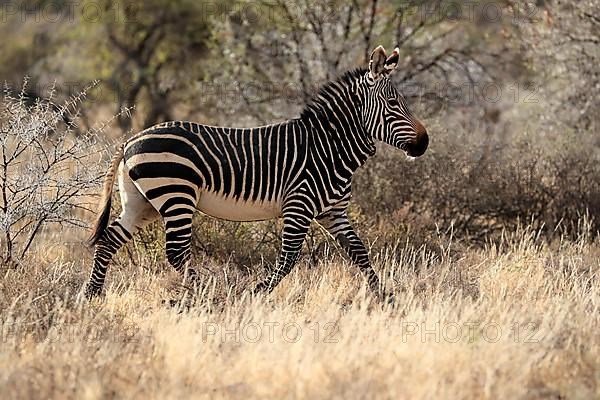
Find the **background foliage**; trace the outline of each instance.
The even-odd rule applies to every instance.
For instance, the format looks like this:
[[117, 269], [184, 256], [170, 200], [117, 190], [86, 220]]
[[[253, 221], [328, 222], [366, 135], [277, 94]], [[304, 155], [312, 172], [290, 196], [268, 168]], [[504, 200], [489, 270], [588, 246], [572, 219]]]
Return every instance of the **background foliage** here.
[[[55, 86], [52, 102], [66, 100], [98, 78], [99, 82], [69, 128], [74, 135], [84, 135], [94, 126], [116, 114], [114, 125], [102, 134], [118, 142], [140, 129], [167, 119], [190, 119], [212, 124], [251, 126], [295, 117], [321, 84], [350, 68], [364, 65], [373, 46], [400, 47], [403, 60], [393, 79], [430, 132], [431, 146], [424, 158], [406, 163], [402, 154], [381, 144], [377, 155], [356, 176], [352, 213], [361, 234], [378, 246], [404, 238], [419, 246], [444, 231], [470, 245], [498, 240], [504, 231], [533, 220], [546, 236], [575, 234], [578, 222], [585, 215], [595, 233], [600, 226], [600, 183], [598, 119], [599, 79], [599, 5], [593, 1], [567, 3], [556, 1], [518, 2], [509, 0], [473, 2], [434, 0], [412, 1], [338, 0], [197, 2], [189, 0], [134, 2], [100, 0], [79, 3], [34, 1], [6, 4], [0, 31], [7, 39], [0, 44], [5, 61], [0, 66], [0, 78], [17, 88], [24, 74], [32, 78], [24, 98], [32, 104], [47, 97], [47, 89]], [[277, 250], [277, 223], [241, 225], [198, 218], [197, 253], [224, 260], [233, 259], [245, 266], [254, 265], [260, 255], [272, 255]], [[306, 249], [314, 255], [323, 250], [323, 237], [315, 230]], [[161, 237], [154, 227], [140, 236], [141, 244]]]

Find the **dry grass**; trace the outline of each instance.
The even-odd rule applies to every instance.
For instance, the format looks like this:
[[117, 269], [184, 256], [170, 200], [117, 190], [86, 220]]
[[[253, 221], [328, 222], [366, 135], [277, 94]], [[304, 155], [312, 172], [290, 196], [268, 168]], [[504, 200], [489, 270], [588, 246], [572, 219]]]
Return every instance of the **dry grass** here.
[[124, 252], [110, 271], [106, 298], [89, 303], [76, 300], [89, 271], [90, 253], [78, 246], [66, 248], [48, 246], [65, 239], [57, 235], [47, 237], [27, 267], [18, 270], [2, 268], [0, 286], [0, 392], [3, 398], [329, 398], [397, 398], [401, 399], [458, 398], [596, 398], [600, 396], [600, 295], [599, 274], [600, 242], [589, 238], [545, 244], [527, 230], [509, 235], [501, 244], [483, 249], [446, 248], [442, 253], [404, 246], [374, 254], [375, 268], [386, 275], [386, 285], [398, 295], [395, 307], [381, 306], [367, 294], [362, 280], [345, 260], [334, 254], [313, 267], [303, 262], [270, 297], [251, 297], [245, 290], [257, 277], [241, 275], [233, 265], [207, 265], [214, 272], [190, 309], [178, 310], [163, 305], [163, 300], [182, 294], [177, 278], [163, 263], [138, 254], [133, 257], [141, 266], [135, 266]]

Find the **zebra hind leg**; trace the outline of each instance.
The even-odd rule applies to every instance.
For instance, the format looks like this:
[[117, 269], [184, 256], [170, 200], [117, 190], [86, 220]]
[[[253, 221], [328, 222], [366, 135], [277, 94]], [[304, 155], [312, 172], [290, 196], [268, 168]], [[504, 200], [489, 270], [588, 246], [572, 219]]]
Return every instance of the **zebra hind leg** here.
[[109, 262], [119, 249], [130, 240], [137, 231], [156, 219], [159, 215], [149, 202], [142, 195], [134, 185], [127, 175], [120, 171], [119, 176], [120, 195], [122, 207], [122, 211], [119, 217], [111, 224], [104, 231], [96, 243], [95, 247], [93, 267], [90, 278], [86, 286], [85, 292], [85, 296], [89, 299], [100, 294], [103, 287]]
[[[95, 246], [93, 269], [85, 290], [85, 295], [88, 299], [100, 294], [104, 283], [109, 262], [119, 249], [128, 242], [139, 229], [147, 224], [148, 220], [132, 220], [125, 209], [120, 217], [107, 227]], [[147, 209], [150, 213], [155, 210], [151, 209]]]
[[104, 283], [109, 262], [117, 251], [121, 247], [131, 239], [133, 232], [125, 229], [118, 219], [109, 225], [98, 241], [95, 246], [93, 269], [85, 290], [85, 296], [89, 299], [99, 295], [101, 293]]

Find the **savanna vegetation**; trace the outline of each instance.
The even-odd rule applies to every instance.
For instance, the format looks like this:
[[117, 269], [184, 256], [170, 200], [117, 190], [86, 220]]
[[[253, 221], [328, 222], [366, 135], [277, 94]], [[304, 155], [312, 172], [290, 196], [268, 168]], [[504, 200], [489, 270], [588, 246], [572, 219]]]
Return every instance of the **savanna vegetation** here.
[[[598, 110], [600, 98], [600, 6], [594, 1], [418, 1], [338, 0], [201, 2], [189, 0], [132, 2], [88, 0], [80, 2], [21, 1], [1, 3], [0, 79], [6, 82], [0, 105], [0, 393], [7, 398], [263, 398], [493, 398], [586, 399], [600, 396], [600, 143]], [[236, 223], [196, 216], [194, 235], [194, 265], [202, 276], [202, 288], [188, 288], [165, 261], [162, 225], [157, 222], [140, 233], [111, 263], [104, 297], [87, 302], [80, 294], [91, 268], [92, 250], [84, 244], [107, 162], [114, 147], [141, 128], [167, 119], [187, 119], [218, 125], [251, 126], [296, 117], [320, 85], [348, 69], [363, 65], [377, 44], [401, 49], [401, 64], [392, 78], [429, 131], [430, 146], [425, 156], [409, 162], [401, 152], [381, 144], [376, 155], [355, 176], [351, 217], [387, 290], [395, 294], [395, 304], [383, 304], [370, 294], [361, 276], [331, 239], [315, 225], [309, 234], [299, 265], [270, 296], [253, 296], [249, 291], [272, 266], [279, 247], [280, 222]]]

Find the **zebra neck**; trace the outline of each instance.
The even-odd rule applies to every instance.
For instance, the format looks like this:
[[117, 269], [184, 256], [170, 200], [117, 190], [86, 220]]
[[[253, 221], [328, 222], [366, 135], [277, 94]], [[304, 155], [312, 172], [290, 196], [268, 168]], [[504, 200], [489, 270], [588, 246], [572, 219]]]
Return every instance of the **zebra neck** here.
[[365, 131], [361, 111], [363, 104], [362, 94], [364, 90], [366, 69], [359, 69], [348, 72], [336, 80], [330, 82], [321, 88], [319, 92], [305, 108], [299, 119], [311, 128], [311, 141], [317, 144], [330, 153], [339, 171], [346, 171], [350, 175], [370, 157], [374, 155], [376, 150], [373, 138]]
[[366, 160], [375, 154], [376, 148], [373, 140], [363, 129], [360, 117], [357, 109], [351, 106], [344, 110], [324, 109], [312, 115], [307, 119], [299, 120], [310, 128], [310, 136], [311, 148], [318, 153], [321, 160], [328, 160], [340, 175], [350, 180], [353, 173], [366, 162]]
[[309, 131], [308, 142], [308, 152], [315, 168], [321, 170], [323, 169], [331, 171], [337, 176], [340, 184], [346, 184], [351, 181], [352, 176], [357, 169], [364, 164], [369, 157], [375, 154], [375, 147], [373, 141], [364, 140], [359, 133], [354, 133], [350, 130], [337, 128], [328, 122], [320, 121], [321, 122], [314, 121], [308, 124], [304, 120], [299, 120], [299, 124], [306, 124], [305, 130]]

